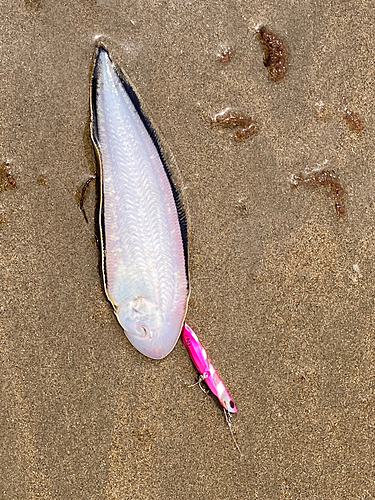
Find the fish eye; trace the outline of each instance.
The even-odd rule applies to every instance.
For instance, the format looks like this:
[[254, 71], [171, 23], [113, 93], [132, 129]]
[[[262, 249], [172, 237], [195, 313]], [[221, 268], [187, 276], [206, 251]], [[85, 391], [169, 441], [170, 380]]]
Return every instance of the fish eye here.
[[229, 403], [229, 404], [232, 409], [234, 408], [234, 403], [231, 399]]
[[148, 331], [147, 327], [143, 326], [145, 325], [140, 325], [140, 328], [143, 333], [143, 335], [142, 336], [146, 338], [147, 336], [148, 338]]
[[144, 325], [140, 325], [140, 329], [141, 329], [143, 333], [142, 337], [146, 339], [149, 339], [153, 337], [153, 333], [148, 326]]

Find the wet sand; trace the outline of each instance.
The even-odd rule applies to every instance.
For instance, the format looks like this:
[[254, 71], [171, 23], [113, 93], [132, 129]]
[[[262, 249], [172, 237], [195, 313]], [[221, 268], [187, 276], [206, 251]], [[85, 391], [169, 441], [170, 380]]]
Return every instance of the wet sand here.
[[[374, 261], [374, 107], [373, 36], [374, 6], [366, 1], [286, 2], [281, 10], [278, 3], [227, 1], [192, 2], [96, 0], [2, 2], [0, 42], [0, 165], [7, 161], [18, 187], [0, 191], [0, 316], [1, 408], [0, 497], [10, 499], [270, 499], [373, 499], [375, 401], [374, 396], [375, 343], [373, 334], [375, 278]], [[103, 35], [108, 49], [134, 85], [152, 121], [177, 163], [188, 213], [191, 296], [187, 320], [196, 331], [239, 408], [232, 426], [243, 455], [240, 459], [216, 401], [196, 388], [188, 388], [197, 375], [181, 341], [166, 359], [156, 362], [143, 357], [129, 344], [102, 291], [95, 237], [95, 186], [89, 187], [86, 205], [89, 223], [85, 222], [76, 200], [78, 188], [96, 170], [88, 135], [90, 74], [96, 35]], [[276, 83], [269, 80], [254, 26], [263, 21], [286, 41], [291, 52], [288, 76]], [[291, 186], [290, 177], [306, 169], [325, 168], [334, 172], [343, 187], [346, 215], [339, 217], [334, 208], [334, 200], [326, 187]], [[257, 120], [259, 132], [242, 142], [233, 141], [233, 130], [211, 127], [207, 118], [229, 106]], [[360, 114], [364, 130], [351, 130], [345, 118], [345, 107]], [[220, 45], [233, 47], [235, 54], [226, 65], [216, 60]]]

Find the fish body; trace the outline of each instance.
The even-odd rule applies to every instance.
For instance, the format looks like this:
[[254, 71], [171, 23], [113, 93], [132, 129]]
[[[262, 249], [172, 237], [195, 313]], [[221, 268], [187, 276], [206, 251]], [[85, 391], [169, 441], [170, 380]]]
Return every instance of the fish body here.
[[201, 377], [211, 391], [218, 399], [221, 405], [230, 413], [236, 413], [237, 409], [228, 391], [208, 357], [206, 351], [200, 342], [197, 336], [191, 328], [185, 323], [181, 336], [184, 344], [188, 351], [191, 358]]
[[187, 251], [184, 221], [175, 188], [172, 182], [154, 131], [143, 114], [137, 96], [114, 64], [105, 48], [98, 47], [95, 58], [91, 92], [91, 135], [99, 159], [100, 171], [100, 232], [103, 278], [106, 295], [114, 307], [115, 313], [129, 340], [142, 354], [154, 359], [162, 359], [172, 350], [181, 332], [186, 312], [189, 292], [187, 268]]

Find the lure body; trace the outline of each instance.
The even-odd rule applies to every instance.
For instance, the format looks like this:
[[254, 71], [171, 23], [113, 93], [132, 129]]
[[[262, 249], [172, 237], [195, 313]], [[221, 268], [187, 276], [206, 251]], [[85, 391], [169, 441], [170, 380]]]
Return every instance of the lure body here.
[[237, 409], [223, 382], [209, 359], [205, 350], [193, 330], [185, 323], [181, 336], [184, 344], [186, 347], [193, 362], [205, 383], [214, 395], [218, 398], [221, 405], [230, 413], [236, 413]]
[[177, 205], [175, 191], [154, 132], [142, 112], [137, 98], [103, 47], [98, 47], [95, 60], [92, 81], [91, 104], [91, 135], [99, 159], [100, 169], [100, 231], [104, 284], [106, 295], [113, 306], [118, 320], [131, 343], [142, 353], [150, 358], [161, 359], [172, 350], [180, 334], [185, 317], [188, 299], [187, 252], [182, 216]]

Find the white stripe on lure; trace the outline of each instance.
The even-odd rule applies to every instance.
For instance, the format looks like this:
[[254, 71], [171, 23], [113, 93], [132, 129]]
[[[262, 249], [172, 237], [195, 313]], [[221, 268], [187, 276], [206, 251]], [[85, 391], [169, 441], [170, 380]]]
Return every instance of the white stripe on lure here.
[[178, 198], [154, 132], [142, 111], [137, 97], [104, 48], [98, 46], [94, 64], [91, 90], [91, 134], [100, 163], [100, 231], [103, 278], [106, 295], [113, 306], [115, 313], [129, 340], [142, 354], [154, 359], [161, 359], [168, 355], [177, 342], [183, 325], [187, 307], [189, 291], [187, 269], [186, 231], [183, 215], [178, 207]]

